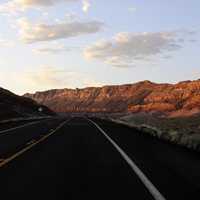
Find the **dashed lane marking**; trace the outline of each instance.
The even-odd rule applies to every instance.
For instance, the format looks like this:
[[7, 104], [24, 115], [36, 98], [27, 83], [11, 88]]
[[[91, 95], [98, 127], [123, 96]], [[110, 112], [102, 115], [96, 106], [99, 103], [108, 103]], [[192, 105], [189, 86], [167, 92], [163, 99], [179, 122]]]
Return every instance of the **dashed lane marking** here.
[[11, 134], [12, 131], [26, 127], [36, 124], [38, 124], [43, 121], [47, 121], [45, 120], [41, 120], [36, 122], [27, 123], [23, 125], [12, 128], [6, 130], [0, 131], [0, 137], [4, 136], [8, 134]]
[[24, 148], [18, 152], [14, 154], [8, 158], [4, 159], [1, 163], [0, 161], [0, 168], [1, 168], [15, 159], [28, 151], [37, 145], [44, 141], [52, 135], [54, 134], [60, 129], [67, 123], [72, 119], [68, 119], [70, 120], [67, 120], [63, 122], [54, 130], [37, 141]]

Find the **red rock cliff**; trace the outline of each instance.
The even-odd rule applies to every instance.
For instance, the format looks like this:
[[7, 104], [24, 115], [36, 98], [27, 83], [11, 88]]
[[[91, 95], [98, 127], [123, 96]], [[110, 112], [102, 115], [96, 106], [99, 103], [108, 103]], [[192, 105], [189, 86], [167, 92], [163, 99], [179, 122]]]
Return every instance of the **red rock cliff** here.
[[37, 92], [34, 94], [26, 94], [25, 96], [33, 99], [40, 103], [45, 105], [57, 112], [106, 112], [110, 113], [121, 112], [136, 112], [134, 113], [143, 112], [154, 112], [171, 116], [179, 116], [192, 115], [196, 113], [200, 112], [200, 80], [195, 81], [189, 81], [181, 82], [177, 84], [159, 84], [153, 83], [149, 81], [145, 81], [133, 84], [124, 85], [118, 86], [106, 86], [99, 88], [90, 88], [71, 90], [73, 89], [67, 89], [53, 90], [42, 92]]

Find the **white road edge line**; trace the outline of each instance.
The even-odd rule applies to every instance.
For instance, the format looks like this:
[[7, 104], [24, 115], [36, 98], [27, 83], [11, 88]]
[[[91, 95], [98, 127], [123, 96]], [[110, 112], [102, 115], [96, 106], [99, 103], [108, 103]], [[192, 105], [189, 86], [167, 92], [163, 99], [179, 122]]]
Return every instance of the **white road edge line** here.
[[129, 165], [139, 178], [151, 194], [154, 198], [156, 200], [166, 200], [166, 199], [158, 190], [153, 184], [147, 177], [139, 168], [131, 159], [119, 145], [108, 136], [105, 132], [98, 124], [93, 121], [89, 119], [86, 119], [89, 121], [103, 134], [116, 149], [121, 155], [123, 158]]
[[38, 144], [44, 141], [56, 132], [61, 128], [72, 119], [68, 119], [70, 120], [67, 120], [63, 122], [54, 130], [47, 135], [46, 135], [36, 142], [30, 145], [16, 153], [8, 158], [4, 159], [1, 163], [0, 161], [0, 168], [1, 168], [7, 164], [23, 154]]
[[45, 120], [41, 120], [39, 121], [27, 123], [23, 125], [14, 127], [6, 130], [0, 131], [0, 137], [3, 136], [4, 136], [8, 134], [9, 134], [9, 132], [19, 129], [30, 126], [31, 125], [37, 124], [43, 121], [47, 121]]

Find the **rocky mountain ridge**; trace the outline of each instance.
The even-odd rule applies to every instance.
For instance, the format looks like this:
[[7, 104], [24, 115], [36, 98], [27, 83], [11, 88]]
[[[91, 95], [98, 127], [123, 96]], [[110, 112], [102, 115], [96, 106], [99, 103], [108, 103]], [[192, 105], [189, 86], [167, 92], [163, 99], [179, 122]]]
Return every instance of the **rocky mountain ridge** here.
[[175, 84], [159, 84], [148, 81], [144, 81], [133, 84], [119, 85], [115, 86], [93, 87], [81, 89], [60, 89], [41, 92], [37, 92], [34, 94], [26, 94], [23, 96], [31, 98], [39, 103], [47, 106], [57, 112], [73, 112], [104, 113], [147, 113], [170, 117], [191, 116], [200, 113], [200, 80], [193, 81], [186, 81]]
[[0, 111], [1, 109], [0, 116], [0, 120], [4, 120], [12, 118], [27, 117], [43, 116], [55, 114], [52, 111], [45, 106], [39, 104], [35, 101], [31, 99], [24, 97], [19, 96], [9, 91], [2, 88], [0, 88]]

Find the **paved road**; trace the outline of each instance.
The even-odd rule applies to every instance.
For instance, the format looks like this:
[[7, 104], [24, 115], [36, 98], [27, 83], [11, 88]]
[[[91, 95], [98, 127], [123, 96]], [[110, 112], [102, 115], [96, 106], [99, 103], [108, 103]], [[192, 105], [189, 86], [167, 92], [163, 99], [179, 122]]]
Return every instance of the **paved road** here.
[[13, 121], [9, 121], [2, 123], [0, 121], [0, 134], [4, 131], [15, 127], [19, 127], [27, 124], [39, 121], [41, 121], [41, 119], [36, 119], [32, 120], [27, 120]]
[[[26, 127], [8, 132], [4, 135], [0, 135], [0, 186], [1, 190], [0, 195], [6, 199], [54, 199], [58, 200], [67, 199], [113, 199], [117, 198], [124, 199], [149, 200], [157, 198], [164, 199], [186, 199], [190, 200], [195, 199], [197, 195], [200, 196], [200, 162], [199, 155], [173, 146], [142, 134], [132, 129], [109, 122], [97, 119], [92, 119], [99, 127], [88, 120], [83, 118], [75, 118], [71, 119], [51, 119], [39, 122]], [[121, 154], [111, 142], [109, 138], [122, 150], [125, 155]], [[135, 170], [131, 164], [134, 163], [141, 171], [142, 175]], [[144, 182], [143, 175], [149, 181], [146, 186]], [[127, 161], [126, 156], [131, 160]]]

